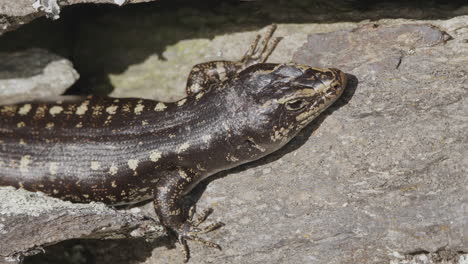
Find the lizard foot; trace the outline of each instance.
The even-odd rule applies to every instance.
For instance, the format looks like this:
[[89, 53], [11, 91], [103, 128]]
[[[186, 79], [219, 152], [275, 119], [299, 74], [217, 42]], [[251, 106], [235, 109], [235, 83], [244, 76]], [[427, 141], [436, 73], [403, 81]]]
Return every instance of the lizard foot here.
[[206, 209], [194, 219], [195, 211], [195, 206], [191, 207], [189, 212], [187, 221], [177, 230], [178, 237], [178, 241], [182, 246], [182, 252], [184, 256], [184, 262], [188, 262], [190, 257], [190, 253], [189, 248], [187, 244], [187, 240], [198, 242], [206, 246], [214, 248], [221, 250], [221, 247], [217, 244], [204, 239], [199, 237], [198, 235], [210, 232], [225, 225], [220, 222], [214, 223], [207, 226], [203, 228], [199, 228], [199, 225], [202, 224], [213, 211], [214, 210], [210, 208]]
[[259, 47], [258, 44], [261, 38], [261, 35], [257, 35], [256, 39], [252, 42], [250, 47], [246, 54], [242, 57], [240, 61], [244, 66], [243, 69], [254, 64], [262, 63], [266, 62], [266, 61], [273, 51], [278, 43], [281, 39], [281, 37], [274, 38], [272, 39], [273, 34], [278, 26], [273, 24], [268, 27], [267, 31], [264, 36], [262, 42]]

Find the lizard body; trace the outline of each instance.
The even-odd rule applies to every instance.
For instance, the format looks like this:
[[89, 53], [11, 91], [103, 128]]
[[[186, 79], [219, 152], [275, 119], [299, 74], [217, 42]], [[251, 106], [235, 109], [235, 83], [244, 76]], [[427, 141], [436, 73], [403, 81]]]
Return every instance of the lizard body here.
[[283, 146], [341, 95], [346, 85], [345, 75], [337, 69], [320, 69], [304, 65], [264, 63], [279, 39], [270, 40], [275, 27], [271, 27], [262, 44], [258, 48], [259, 37], [254, 41], [246, 55], [239, 62], [217, 61], [199, 64], [192, 69], [187, 84], [187, 97], [173, 103], [166, 103], [135, 98], [120, 99], [99, 97], [88, 97], [80, 101], [48, 103], [27, 103], [0, 107], [0, 186], [12, 186], [32, 191], [40, 191], [52, 196], [76, 202], [86, 202], [97, 201], [112, 205], [131, 203], [153, 199], [156, 213], [163, 225], [176, 232], [188, 259], [186, 239], [196, 240], [213, 247], [220, 246], [197, 237], [197, 232], [205, 233], [221, 225], [216, 223], [201, 230], [197, 227], [203, 220], [192, 220], [193, 214], [184, 212], [181, 199], [202, 180], [218, 172], [258, 159], [275, 151]]

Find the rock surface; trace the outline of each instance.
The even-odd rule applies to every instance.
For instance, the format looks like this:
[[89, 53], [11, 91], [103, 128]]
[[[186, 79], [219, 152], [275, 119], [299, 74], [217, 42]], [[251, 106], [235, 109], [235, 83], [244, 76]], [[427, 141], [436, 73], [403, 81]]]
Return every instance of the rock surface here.
[[30, 22], [35, 19], [44, 15], [52, 19], [56, 19], [60, 18], [61, 8], [68, 5], [76, 4], [89, 3], [102, 4], [106, 3], [120, 5], [132, 3], [139, 3], [153, 1], [151, 0], [76, 0], [72, 1], [56, 0], [17, 0], [13, 1], [7, 0], [0, 0], [0, 35], [6, 32], [17, 29], [20, 26]]
[[[282, 150], [262, 160], [219, 175], [195, 190], [194, 198], [200, 208], [214, 206], [215, 211], [208, 221], [220, 220], [226, 223], [225, 227], [206, 236], [224, 247], [221, 252], [190, 243], [192, 251], [192, 263], [452, 263], [467, 261], [468, 243], [468, 140], [468, 95], [468, 43], [468, 16], [462, 16], [451, 19], [417, 22], [406, 20], [385, 20], [357, 23], [280, 25], [276, 35], [284, 36], [270, 62], [292, 61], [325, 67], [332, 66], [345, 70], [350, 78], [348, 89], [339, 101]], [[115, 95], [155, 97], [154, 86], [179, 87], [168, 99], [182, 97], [184, 79], [193, 64], [207, 60], [224, 58], [234, 60], [240, 57], [257, 32], [239, 32], [234, 34], [216, 35], [211, 39], [189, 39], [169, 45], [162, 51], [163, 57], [151, 56], [111, 77], [116, 85]], [[182, 261], [179, 250], [166, 248], [173, 244], [160, 238], [152, 242], [142, 240], [80, 241], [73, 244], [63, 243], [45, 249], [49, 254], [27, 259], [26, 263], [64, 263], [61, 255], [87, 257], [98, 263], [173, 263]], [[118, 212], [98, 206], [120, 224], [125, 222], [127, 212]], [[169, 67], [167, 76], [160, 72], [160, 79], [138, 79], [150, 75], [155, 66], [161, 71]], [[73, 206], [92, 211], [95, 206], [63, 204], [56, 208], [57, 212]], [[32, 209], [47, 208], [49, 198], [41, 197]], [[0, 200], [10, 200], [9, 195], [26, 195], [7, 188]], [[69, 232], [64, 228], [62, 232], [69, 237], [82, 237], [83, 233]], [[33, 221], [56, 214], [48, 212]], [[152, 214], [148, 206], [143, 214]], [[99, 222], [87, 224], [100, 227]], [[86, 217], [98, 217], [87, 213]], [[137, 86], [143, 89], [129, 89]]]
[[31, 49], [28, 50], [10, 53], [0, 53], [0, 104], [12, 104], [17, 102], [60, 95], [64, 93], [79, 78], [78, 74], [73, 67], [71, 61], [41, 49]]
[[43, 247], [52, 244], [74, 238], [101, 239], [115, 239], [130, 238], [134, 239], [143, 236], [160, 236], [164, 234], [163, 229], [151, 221], [145, 220], [138, 210], [128, 211], [119, 211], [109, 208], [102, 204], [74, 204], [51, 198], [38, 193], [34, 193], [2, 187], [0, 191], [0, 234], [0, 263], [17, 263], [25, 256], [33, 255], [44, 251]]

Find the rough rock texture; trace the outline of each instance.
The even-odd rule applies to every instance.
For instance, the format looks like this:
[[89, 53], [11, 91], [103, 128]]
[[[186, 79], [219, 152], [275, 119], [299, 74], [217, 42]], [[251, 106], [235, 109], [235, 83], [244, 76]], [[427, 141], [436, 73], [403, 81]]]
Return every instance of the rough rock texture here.
[[102, 204], [74, 204], [51, 198], [38, 193], [32, 193], [5, 187], [0, 189], [0, 227], [0, 263], [16, 263], [25, 256], [37, 254], [44, 251], [42, 247], [62, 241], [75, 238], [102, 239], [136, 238], [144, 235], [149, 236], [153, 235], [160, 236], [164, 233], [162, 228], [151, 221], [147, 220], [140, 214], [138, 209], [131, 211], [117, 211], [109, 208]]
[[28, 50], [10, 53], [0, 53], [0, 104], [9, 104], [43, 97], [44, 98], [63, 94], [79, 77], [78, 73], [74, 69], [71, 62], [68, 60], [42, 49], [32, 49]]
[[46, 16], [53, 19], [58, 19], [60, 16], [61, 8], [68, 5], [75, 4], [90, 3], [103, 4], [105, 3], [121, 5], [125, 4], [134, 3], [148, 2], [153, 0], [75, 0], [71, 1], [63, 0], [13, 0], [15, 1], [7, 0], [0, 0], [0, 35], [6, 32], [17, 29], [20, 26], [30, 22], [34, 19], [45, 15]]
[[[332, 66], [340, 68], [349, 74], [350, 84], [342, 99], [282, 150], [262, 160], [219, 175], [195, 190], [193, 200], [199, 199], [198, 208], [214, 206], [215, 211], [208, 221], [220, 220], [226, 223], [225, 227], [206, 236], [224, 247], [221, 252], [191, 243], [192, 263], [390, 263], [394, 264], [425, 263], [467, 263], [468, 241], [468, 152], [468, 103], [468, 60], [468, 16], [460, 16], [452, 19], [417, 22], [404, 19], [354, 23], [280, 25], [276, 35], [284, 36], [270, 62], [294, 61], [319, 66]], [[120, 66], [109, 77], [116, 95], [174, 99], [181, 96], [188, 71], [193, 64], [207, 60], [225, 58], [232, 60], [240, 57], [257, 32], [206, 33], [201, 37], [186, 37], [182, 42], [167, 38], [175, 31], [158, 28], [160, 35], [132, 33], [155, 25], [150, 20], [138, 27], [116, 15], [85, 23], [75, 40], [79, 48], [74, 55], [81, 68], [103, 69], [110, 62]], [[46, 248], [47, 253], [28, 258], [25, 263], [69, 263], [77, 259], [98, 263], [176, 263], [182, 260], [178, 249], [167, 249], [174, 244], [161, 237], [154, 241], [134, 240], [83, 240], [62, 243]], [[120, 29], [127, 27], [133, 31], [128, 40], [160, 38], [163, 44], [158, 54], [136, 53], [141, 48], [148, 48], [143, 40], [132, 50], [110, 30], [105, 31], [97, 26], [110, 22], [116, 23]], [[122, 45], [96, 45], [99, 33], [105, 39]], [[60, 230], [63, 236], [80, 238], [82, 233], [69, 233], [65, 228]], [[1, 202], [11, 199], [8, 195], [25, 195], [8, 189], [7, 196], [0, 197]], [[54, 216], [56, 212], [48, 211], [34, 220]], [[40, 211], [44, 203], [42, 196], [34, 208]], [[122, 222], [127, 212], [119, 212], [116, 221]], [[98, 49], [101, 56], [93, 58], [92, 49]], [[160, 96], [160, 91], [171, 91], [170, 96]], [[277, 15], [288, 17], [287, 10]], [[191, 17], [186, 15], [188, 30]], [[144, 214], [152, 214], [149, 206]], [[65, 207], [55, 207], [59, 213]], [[89, 226], [101, 224], [90, 221]], [[104, 53], [106, 49], [117, 52]], [[23, 209], [18, 205], [13, 211]], [[63, 203], [66, 208], [74, 205]]]
[[442, 251], [435, 253], [416, 254], [407, 256], [406, 257], [402, 256], [398, 256], [398, 259], [392, 260], [389, 264], [468, 264], [468, 254], [461, 255], [460, 253], [454, 251], [446, 250], [442, 250]]

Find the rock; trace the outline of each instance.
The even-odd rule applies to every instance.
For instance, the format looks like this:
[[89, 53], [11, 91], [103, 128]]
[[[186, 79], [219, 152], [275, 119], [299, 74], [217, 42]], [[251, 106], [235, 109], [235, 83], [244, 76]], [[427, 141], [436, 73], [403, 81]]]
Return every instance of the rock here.
[[17, 29], [20, 26], [28, 23], [35, 19], [44, 15], [52, 19], [56, 19], [60, 18], [61, 8], [68, 5], [84, 3], [90, 3], [101, 4], [106, 3], [119, 5], [120, 6], [124, 4], [148, 2], [153, 0], [79, 0], [74, 1], [52, 0], [37, 0], [33, 1], [29, 0], [17, 0], [13, 1], [7, 0], [0, 0], [0, 35], [6, 32]]
[[0, 263], [15, 263], [20, 261], [24, 256], [33, 255], [44, 251], [42, 247], [62, 241], [75, 238], [102, 239], [134, 238], [153, 235], [160, 236], [165, 233], [162, 228], [151, 221], [145, 220], [141, 214], [114, 210], [100, 203], [88, 204], [74, 204], [45, 196], [41, 194], [5, 187], [0, 189], [0, 241], [2, 241], [0, 248]]
[[447, 250], [441, 250], [440, 252], [432, 253], [419, 253], [407, 256], [406, 257], [398, 255], [393, 255], [399, 259], [392, 260], [389, 264], [464, 264], [468, 263], [468, 254], [461, 254], [458, 252]]
[[80, 77], [74, 69], [70, 61], [42, 49], [30, 49], [25, 51], [10, 53], [0, 53], [0, 104], [11, 104], [22, 101], [61, 95]]

